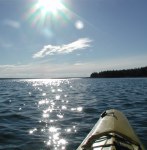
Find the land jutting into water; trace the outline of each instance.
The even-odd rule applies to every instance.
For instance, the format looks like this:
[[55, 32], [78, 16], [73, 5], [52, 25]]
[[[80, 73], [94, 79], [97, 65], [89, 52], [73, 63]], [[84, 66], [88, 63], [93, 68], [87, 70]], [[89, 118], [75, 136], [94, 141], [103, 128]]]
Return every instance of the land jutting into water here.
[[126, 77], [147, 77], [147, 66], [145, 67], [144, 67], [132, 69], [116, 70], [112, 70], [104, 71], [97, 73], [99, 72], [94, 72], [89, 76], [92, 78], [119, 78], [123, 77], [121, 78]]

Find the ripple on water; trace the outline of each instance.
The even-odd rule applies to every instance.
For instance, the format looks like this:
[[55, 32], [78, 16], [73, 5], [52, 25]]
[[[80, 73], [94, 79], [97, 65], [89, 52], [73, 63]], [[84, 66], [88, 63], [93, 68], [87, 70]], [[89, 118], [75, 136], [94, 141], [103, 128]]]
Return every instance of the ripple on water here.
[[139, 136], [145, 145], [147, 142], [146, 138], [147, 128], [147, 123], [146, 118], [147, 114], [146, 103], [147, 91], [146, 93], [147, 85], [147, 79], [76, 79], [56, 79], [50, 80], [41, 79], [35, 80], [0, 80], [0, 118], [0, 149], [22, 149], [26, 150], [33, 149], [48, 149], [52, 150], [56, 149], [59, 150], [63, 149], [70, 150], [75, 150], [83, 139], [91, 129], [98, 119], [101, 113], [106, 109], [115, 108], [124, 112]]

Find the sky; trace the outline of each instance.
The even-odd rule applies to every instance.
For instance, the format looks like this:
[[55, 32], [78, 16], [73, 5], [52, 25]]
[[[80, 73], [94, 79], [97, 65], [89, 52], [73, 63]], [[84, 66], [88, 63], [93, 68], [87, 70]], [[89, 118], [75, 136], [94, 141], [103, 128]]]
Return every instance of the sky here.
[[73, 77], [89, 77], [92, 72], [98, 72], [106, 70], [110, 70], [127, 69], [147, 66], [147, 0], [0, 0], [0, 78], [50, 78]]

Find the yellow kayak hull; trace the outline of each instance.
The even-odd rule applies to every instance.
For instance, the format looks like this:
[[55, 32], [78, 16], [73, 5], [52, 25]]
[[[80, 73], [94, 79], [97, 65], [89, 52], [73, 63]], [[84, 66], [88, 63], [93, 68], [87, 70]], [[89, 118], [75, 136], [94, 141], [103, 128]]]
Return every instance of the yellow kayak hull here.
[[138, 137], [131, 126], [129, 122], [123, 113], [117, 110], [113, 109], [110, 110], [108, 110], [103, 113], [98, 121], [86, 138], [84, 140], [77, 149], [78, 150], [103, 150], [103, 148], [106, 150], [111, 150], [119, 149], [115, 147], [123, 146], [131, 150], [133, 149], [140, 150], [144, 150], [144, 148]]

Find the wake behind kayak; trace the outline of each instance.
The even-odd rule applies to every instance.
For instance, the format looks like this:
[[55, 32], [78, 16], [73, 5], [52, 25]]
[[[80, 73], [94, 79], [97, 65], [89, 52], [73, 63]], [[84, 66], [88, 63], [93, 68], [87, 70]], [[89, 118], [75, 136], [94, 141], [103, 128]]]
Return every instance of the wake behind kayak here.
[[77, 149], [78, 150], [145, 150], [142, 144], [132, 128], [124, 114], [117, 110], [113, 109], [109, 110], [108, 110], [102, 113], [100, 118], [89, 134], [87, 136]]

